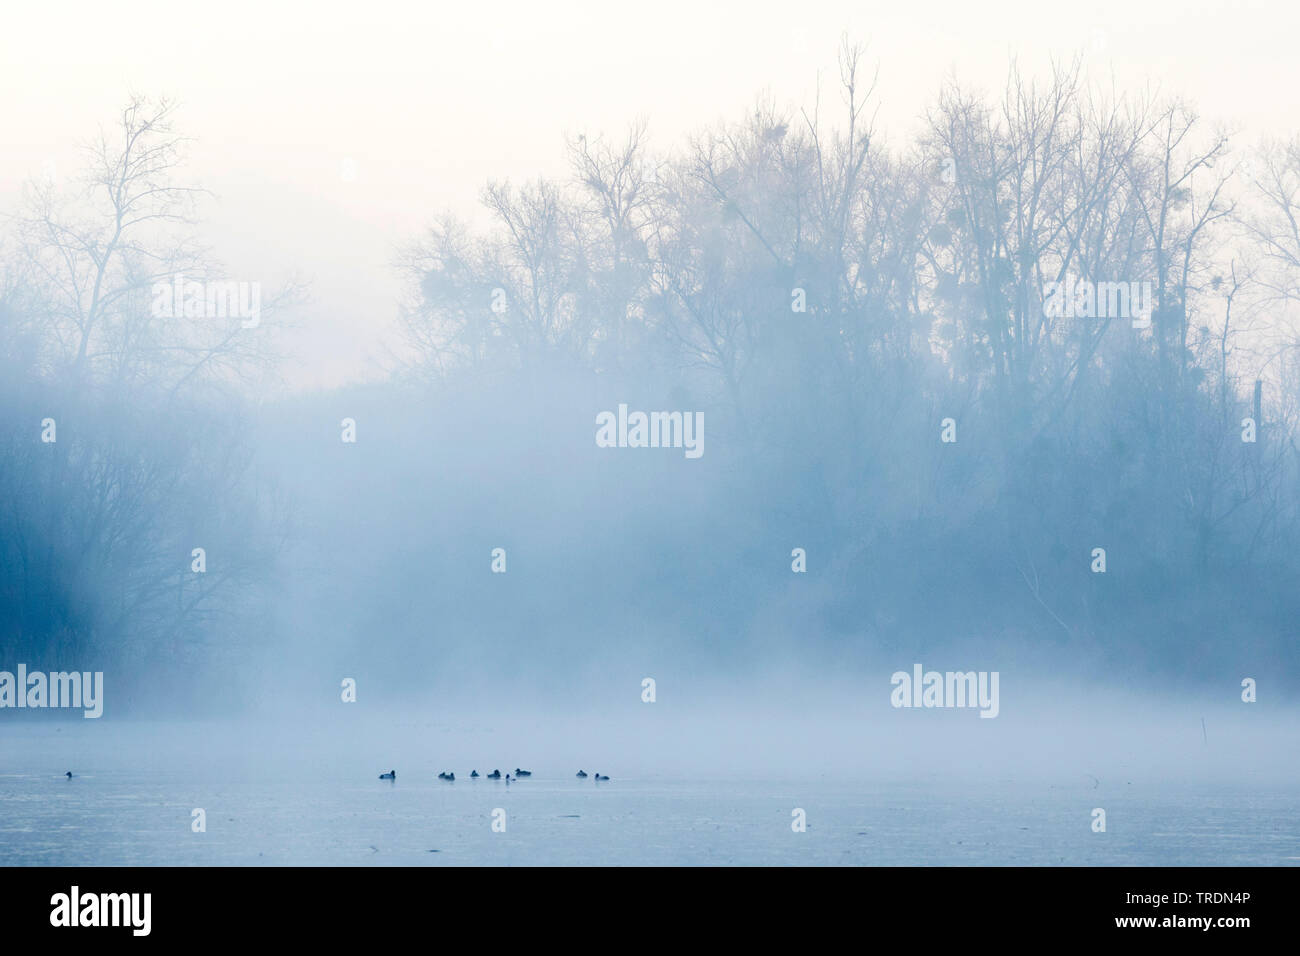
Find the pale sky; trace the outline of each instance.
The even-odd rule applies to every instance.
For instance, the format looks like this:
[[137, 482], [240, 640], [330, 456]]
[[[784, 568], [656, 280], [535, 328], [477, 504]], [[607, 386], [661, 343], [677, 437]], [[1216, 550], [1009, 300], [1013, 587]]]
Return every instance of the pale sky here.
[[[669, 147], [697, 128], [740, 116], [764, 90], [781, 106], [810, 105], [819, 73], [832, 84], [840, 34], [869, 43], [868, 62], [879, 65], [879, 125], [893, 141], [903, 140], [948, 73], [997, 91], [1014, 55], [1028, 73], [1082, 50], [1095, 74], [1113, 73], [1122, 89], [1155, 85], [1196, 102], [1203, 117], [1238, 127], [1245, 141], [1300, 131], [1300, 90], [1295, 65], [1300, 3], [1251, 0], [1110, 0], [1075, 6], [1027, 0], [1004, 2], [683, 2], [616, 3], [226, 2], [207, 4], [100, 2], [8, 4], [0, 37], [0, 80], [4, 125], [0, 164], [0, 211], [9, 212], [26, 177], [72, 168], [76, 145], [110, 122], [131, 91], [180, 99], [179, 127], [194, 138], [187, 177], [213, 190], [202, 231], [235, 277], [272, 285], [292, 271], [311, 281], [313, 299], [293, 340], [299, 359], [285, 374], [296, 387], [326, 386], [375, 375], [396, 310], [392, 256], [442, 209], [474, 216], [480, 187], [488, 178], [524, 179], [563, 172], [564, 133], [620, 134], [632, 119], [645, 117], [656, 144]], [[340, 175], [345, 159], [355, 163], [355, 180]]]

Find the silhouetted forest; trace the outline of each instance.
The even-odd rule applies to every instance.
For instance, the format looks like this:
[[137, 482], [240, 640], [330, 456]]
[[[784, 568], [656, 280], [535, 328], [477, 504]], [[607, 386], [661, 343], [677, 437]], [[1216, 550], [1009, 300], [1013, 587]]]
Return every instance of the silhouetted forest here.
[[[485, 186], [486, 229], [436, 215], [424, 236], [393, 238], [406, 295], [391, 366], [381, 382], [272, 399], [276, 316], [301, 290], [265, 294], [261, 325], [153, 316], [150, 288], [171, 276], [223, 277], [197, 241], [202, 194], [187, 187], [170, 104], [134, 99], [93, 151], [83, 191], [35, 186], [4, 224], [0, 279], [0, 659], [79, 668], [144, 661], [201, 677], [233, 667], [284, 667], [326, 685], [356, 671], [399, 693], [486, 676], [580, 692], [584, 677], [633, 661], [666, 672], [742, 675], [766, 666], [842, 671], [941, 651], [962, 667], [1053, 669], [1114, 681], [1227, 682], [1258, 671], [1293, 682], [1300, 603], [1297, 310], [1300, 294], [1300, 140], [1239, 144], [1181, 100], [1105, 92], [1072, 64], [989, 93], [944, 83], [913, 140], [893, 140], [873, 124], [875, 80], [859, 51], [843, 48], [836, 82], [802, 111], [760, 102], [736, 121], [657, 148], [647, 128], [568, 138], [569, 176]], [[596, 415], [619, 408], [704, 413], [703, 456], [691, 460], [680, 449], [596, 447]], [[1064, 281], [1148, 289], [1149, 309], [1050, 308], [1047, 290]], [[493, 548], [505, 549], [506, 573], [493, 573]], [[807, 572], [791, 571], [795, 548], [806, 551]], [[355, 443], [340, 440], [344, 418], [355, 422]]]

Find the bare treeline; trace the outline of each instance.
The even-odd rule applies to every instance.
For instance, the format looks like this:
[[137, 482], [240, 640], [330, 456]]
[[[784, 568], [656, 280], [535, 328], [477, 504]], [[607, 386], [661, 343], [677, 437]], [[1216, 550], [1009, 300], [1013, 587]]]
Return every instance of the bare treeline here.
[[[666, 155], [651, 150], [643, 124], [616, 140], [570, 137], [567, 180], [488, 185], [482, 197], [494, 227], [478, 233], [449, 218], [439, 222], [401, 259], [412, 294], [402, 317], [413, 373], [458, 384], [481, 374], [552, 367], [617, 382], [663, 382], [711, 411], [712, 436], [745, 456], [751, 478], [727, 502], [753, 501], [755, 522], [787, 520], [818, 532], [843, 574], [842, 619], [873, 620], [863, 603], [895, 605], [883, 619], [905, 622], [938, 592], [986, 595], [998, 608], [1028, 602], [1030, 618], [1011, 611], [998, 626], [1102, 644], [1135, 633], [1241, 629], [1270, 642], [1243, 607], [1295, 607], [1283, 584], [1294, 573], [1299, 542], [1296, 333], [1291, 320], [1300, 290], [1300, 141], [1239, 147], [1178, 98], [1107, 91], [1070, 64], [1034, 80], [1013, 69], [1000, 96], [944, 83], [915, 142], [889, 144], [873, 122], [876, 84], [860, 49], [843, 46], [837, 82], [808, 109], [781, 111], [764, 102], [741, 121], [705, 132]], [[1135, 291], [1132, 312], [1083, 315], [1047, 308], [1045, 289], [1059, 282], [1122, 283]], [[1108, 550], [1108, 577], [1092, 576], [1093, 548]], [[955, 421], [957, 443], [940, 443], [940, 422]], [[1135, 314], [1141, 287], [1149, 311]]]
[[[204, 647], [229, 640], [230, 625], [247, 610], [279, 525], [247, 478], [253, 452], [236, 386], [251, 381], [272, 362], [264, 339], [247, 335], [235, 317], [176, 321], [152, 309], [155, 284], [217, 279], [220, 269], [197, 240], [198, 205], [205, 191], [178, 182], [187, 142], [173, 127], [174, 104], [134, 97], [111, 126], [86, 145], [83, 169], [65, 181], [38, 179], [28, 185], [22, 206], [4, 221], [0, 329], [0, 651], [6, 660], [31, 659], [76, 669], [107, 662], [183, 664], [205, 659]], [[211, 566], [197, 572], [195, 548], [211, 555]], [[143, 674], [141, 666], [114, 675]]]
[[[844, 46], [837, 75], [804, 110], [761, 103], [748, 115], [660, 153], [642, 123], [620, 138], [570, 136], [568, 178], [485, 187], [486, 231], [444, 217], [403, 253], [402, 368], [387, 381], [264, 405], [254, 420], [247, 397], [275, 361], [267, 331], [297, 289], [265, 296], [256, 335], [237, 317], [160, 315], [152, 299], [158, 282], [226, 279], [195, 231], [203, 190], [179, 183], [185, 140], [172, 129], [172, 106], [136, 99], [89, 149], [84, 180], [33, 186], [0, 241], [0, 656], [85, 670], [99, 659], [185, 661], [270, 636], [320, 664], [322, 679], [361, 654], [394, 683], [485, 667], [574, 659], [639, 644], [697, 649], [733, 665], [741, 646], [817, 649], [841, 663], [949, 641], [970, 655], [1044, 648], [1040, 663], [1089, 667], [1136, 655], [1147, 669], [1221, 679], [1224, 665], [1294, 664], [1300, 541], [1296, 306], [1300, 305], [1300, 140], [1239, 145], [1176, 98], [1107, 91], [1070, 64], [1034, 80], [1013, 69], [1000, 96], [943, 83], [912, 142], [889, 142], [875, 121], [876, 80], [859, 49]], [[697, 461], [595, 448], [595, 415], [628, 401], [648, 410], [704, 412], [705, 455]], [[1063, 309], [1051, 289], [1105, 289]], [[485, 561], [501, 545], [513, 569], [496, 581]], [[362, 435], [355, 447], [338, 441], [344, 418]], [[806, 549], [808, 573], [791, 573], [792, 549]], [[304, 519], [287, 535], [289, 503]]]

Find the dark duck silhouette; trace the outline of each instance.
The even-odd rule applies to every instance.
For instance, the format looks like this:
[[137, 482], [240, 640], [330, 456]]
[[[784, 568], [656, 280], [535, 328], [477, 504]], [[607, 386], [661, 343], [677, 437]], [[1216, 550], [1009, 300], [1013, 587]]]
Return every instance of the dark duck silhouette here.
[[476, 769], [471, 771], [471, 778], [477, 778], [481, 775], [478, 774]]
[[443, 772], [438, 774], [438, 778], [450, 782], [454, 782], [455, 778], [454, 776], [454, 772]]
[[73, 775], [71, 771], [66, 772], [66, 777], [69, 779], [73, 778]]
[[492, 773], [487, 775], [487, 779], [501, 779], [501, 773], [499, 769], [495, 769]]
[[390, 770], [389, 772], [380, 774], [379, 779], [384, 779], [395, 780], [396, 774], [395, 770]]
[[608, 781], [610, 778], [607, 776], [603, 776], [597, 772], [595, 775], [595, 781]]
[[588, 774], [585, 771], [579, 770], [576, 775], [576, 777], [581, 778], [587, 778]]
[[518, 778], [532, 776], [530, 771], [523, 770], [516, 768], [515, 774], [515, 778], [518, 779]]

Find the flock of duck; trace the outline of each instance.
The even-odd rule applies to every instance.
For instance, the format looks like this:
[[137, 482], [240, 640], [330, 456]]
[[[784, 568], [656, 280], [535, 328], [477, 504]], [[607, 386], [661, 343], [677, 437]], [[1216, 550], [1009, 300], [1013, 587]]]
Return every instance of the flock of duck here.
[[[508, 771], [505, 775], [504, 779], [507, 784], [532, 775], [531, 771], [516, 768], [513, 777]], [[441, 781], [454, 782], [456, 778], [454, 772], [440, 772], [437, 776]], [[502, 772], [498, 769], [494, 769], [492, 773], [486, 775], [484, 779], [498, 780], [502, 779]], [[396, 770], [391, 770], [379, 775], [379, 779], [396, 780]], [[596, 782], [608, 781], [610, 778], [597, 772], [594, 776]], [[585, 779], [589, 776], [584, 770], [579, 770], [575, 776], [580, 779]], [[470, 775], [471, 780], [481, 776], [475, 768]]]

